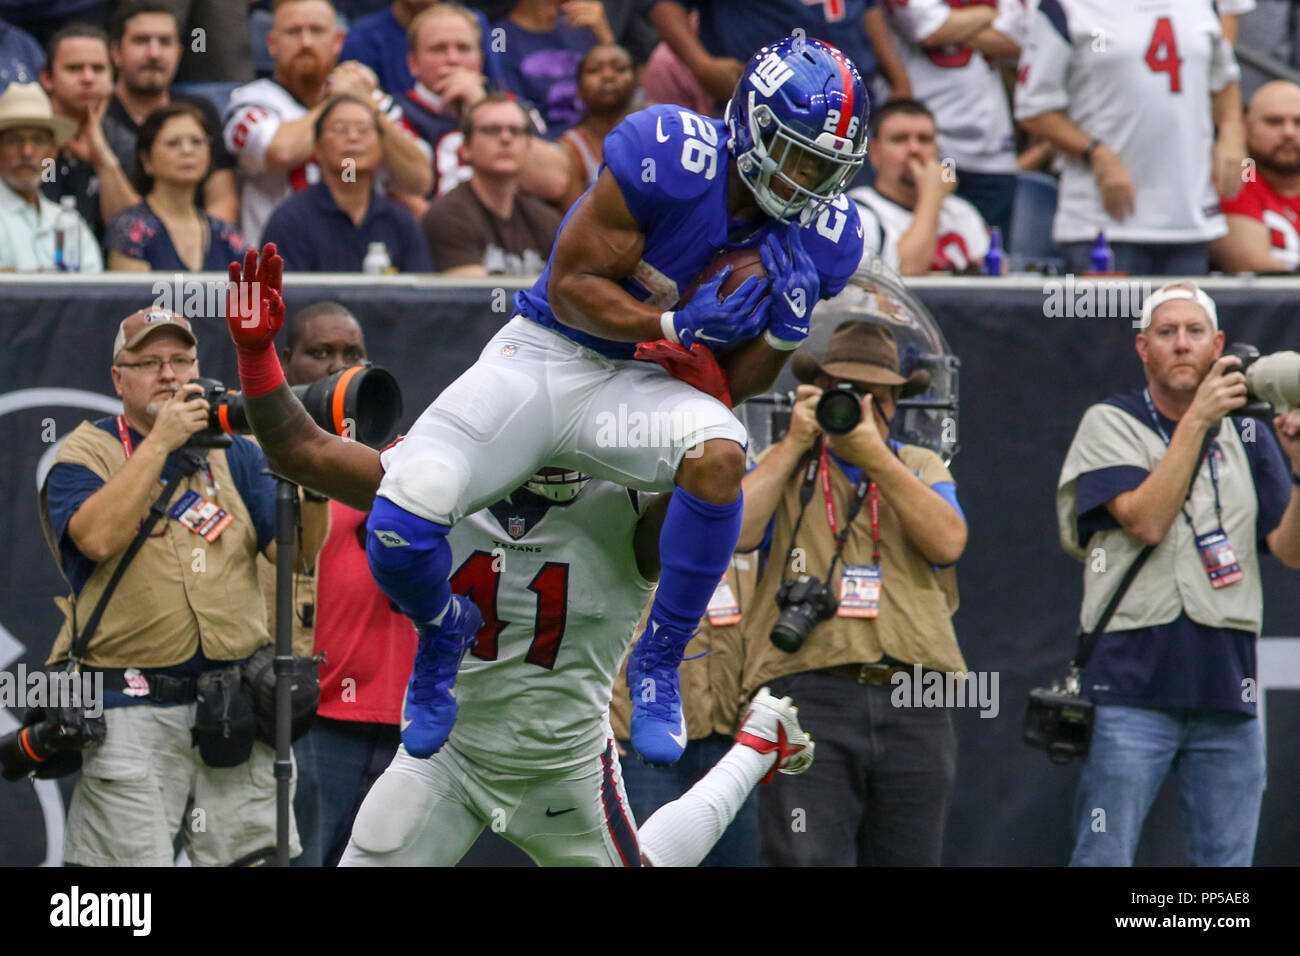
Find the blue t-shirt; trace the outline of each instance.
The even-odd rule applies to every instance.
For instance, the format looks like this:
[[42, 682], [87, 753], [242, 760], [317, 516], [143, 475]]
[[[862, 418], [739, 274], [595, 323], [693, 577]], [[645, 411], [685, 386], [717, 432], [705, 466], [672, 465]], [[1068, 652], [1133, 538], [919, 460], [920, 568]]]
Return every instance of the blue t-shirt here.
[[537, 107], [546, 123], [548, 137], [555, 138], [577, 123], [585, 109], [578, 97], [578, 66], [585, 53], [596, 45], [594, 35], [586, 28], [573, 28], [560, 24], [549, 33], [536, 33], [522, 28], [507, 17], [495, 22], [493, 29], [503, 31], [501, 63], [506, 89]]
[[[107, 251], [115, 251], [131, 258], [147, 262], [152, 270], [188, 271], [189, 267], [182, 262], [165, 226], [145, 201], [121, 211], [109, 224], [105, 244]], [[243, 259], [246, 243], [235, 226], [205, 213], [209, 231], [208, 248], [201, 268], [205, 271], [227, 271], [230, 262]]]
[[[634, 113], [619, 124], [604, 140], [602, 170], [608, 167], [618, 184], [626, 204], [645, 237], [641, 261], [652, 268], [638, 270], [639, 278], [620, 279], [619, 285], [638, 301], [653, 301], [669, 310], [700, 271], [721, 251], [757, 245], [769, 232], [800, 228], [803, 245], [819, 269], [821, 299], [840, 293], [862, 260], [862, 229], [855, 205], [842, 195], [805, 228], [763, 216], [742, 222], [731, 220], [727, 205], [727, 182], [730, 157], [725, 123], [675, 106], [661, 105]], [[636, 345], [608, 340], [565, 326], [555, 318], [546, 299], [550, 262], [532, 289], [516, 293], [515, 302], [518, 312], [612, 359], [631, 359]], [[561, 236], [573, 212], [571, 208], [560, 227]]]
[[838, 48], [856, 65], [863, 80], [868, 86], [876, 71], [876, 62], [872, 48], [863, 26], [864, 13], [876, 4], [876, 0], [752, 0], [740, 4], [734, 0], [697, 0], [689, 4], [701, 11], [699, 38], [702, 45], [713, 55], [733, 58], [746, 62], [763, 46], [793, 34], [796, 29], [802, 29], [807, 37], [820, 39]]
[[[1157, 626], [1108, 632], [1101, 637], [1084, 673], [1084, 691], [1097, 703], [1154, 708], [1223, 710], [1255, 715], [1256, 703], [1242, 700], [1243, 681], [1256, 679], [1256, 639], [1252, 632], [1201, 625], [1183, 613], [1173, 622]], [[1291, 495], [1289, 467], [1269, 423], [1259, 421], [1254, 442], [1241, 442], [1251, 469], [1257, 500], [1256, 538], [1261, 554], [1267, 553], [1266, 537], [1280, 522]], [[1080, 542], [1087, 542], [1093, 533], [1120, 527], [1105, 505], [1117, 496], [1140, 486], [1150, 472], [1135, 466], [1115, 466], [1081, 474], [1076, 481], [1076, 510]], [[1141, 389], [1106, 399], [1155, 431]], [[1178, 423], [1156, 413], [1166, 434], [1171, 436]], [[1213, 439], [1207, 439], [1206, 450], [1211, 450]]]
[[[385, 8], [362, 17], [353, 23], [346, 36], [339, 61], [356, 60], [374, 71], [384, 91], [396, 97], [411, 89], [415, 82], [408, 66], [409, 46], [406, 31], [393, 14], [390, 5]], [[484, 71], [488, 79], [500, 83], [501, 69], [498, 60], [499, 55], [493, 51], [486, 16], [476, 10], [482, 40]]]
[[261, 242], [274, 242], [288, 269], [299, 271], [338, 272], [361, 272], [370, 242], [384, 242], [393, 265], [400, 272], [432, 272], [433, 268], [425, 239], [408, 210], [374, 190], [365, 217], [359, 226], [336, 204], [325, 183], [319, 183], [289, 197], [275, 210], [263, 231]]

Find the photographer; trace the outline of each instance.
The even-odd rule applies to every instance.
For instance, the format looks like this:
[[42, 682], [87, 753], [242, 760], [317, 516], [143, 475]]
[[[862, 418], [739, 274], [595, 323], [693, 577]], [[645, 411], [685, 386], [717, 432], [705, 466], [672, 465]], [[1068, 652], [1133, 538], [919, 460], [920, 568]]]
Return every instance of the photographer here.
[[[914, 666], [945, 672], [966, 671], [950, 618], [956, 605], [954, 564], [965, 549], [966, 528], [951, 475], [935, 452], [888, 438], [897, 400], [926, 391], [930, 375], [921, 369], [903, 378], [894, 337], [885, 326], [853, 320], [835, 329], [821, 364], [805, 352], [795, 354], [791, 368], [800, 382], [789, 431], [744, 479], [744, 515], [739, 549], [769, 549], [748, 624], [744, 687], [748, 692], [770, 681], [774, 693], [799, 695], [802, 721], [819, 745], [817, 762], [803, 778], [776, 780], [759, 798], [764, 863], [768, 865], [938, 865], [956, 765], [956, 739], [949, 713], [944, 709], [895, 708], [890, 701], [902, 674], [910, 682]], [[816, 414], [822, 393], [846, 386], [861, 406], [860, 421], [843, 435], [825, 433], [826, 414]], [[794, 595], [783, 583], [796, 581]]]
[[[41, 492], [43, 529], [73, 591], [49, 663], [67, 661], [74, 636], [84, 634], [117, 567], [134, 551], [81, 655], [82, 670], [104, 672], [106, 738], [87, 750], [68, 814], [65, 861], [80, 865], [171, 865], [178, 831], [194, 865], [226, 865], [251, 857], [275, 844], [273, 749], [253, 739], [253, 720], [237, 665], [270, 640], [254, 562], [259, 550], [274, 560], [274, 485], [258, 447], [237, 436], [228, 449], [193, 447], [191, 439], [209, 424], [209, 403], [201, 397], [195, 337], [187, 320], [160, 309], [138, 311], [121, 322], [113, 348], [112, 380], [124, 407], [121, 415], [80, 424], [64, 441]], [[143, 518], [161, 507], [166, 509], [137, 546]]]
[[[1090, 748], [1076, 794], [1074, 865], [1131, 865], [1147, 812], [1171, 766], [1176, 768], [1191, 862], [1199, 867], [1251, 864], [1265, 779], [1265, 754], [1256, 715], [1256, 641], [1263, 623], [1258, 551], [1265, 548], [1289, 567], [1300, 567], [1300, 497], [1292, 483], [1300, 466], [1300, 410], [1276, 417], [1277, 439], [1265, 421], [1230, 416], [1247, 402], [1247, 386], [1236, 356], [1222, 356], [1224, 339], [1213, 300], [1191, 282], [1174, 282], [1147, 296], [1136, 344], [1148, 387], [1112, 397], [1086, 410], [1066, 458], [1056, 492], [1059, 528], [1063, 548], [1085, 563], [1082, 627], [1091, 632], [1129, 567], [1146, 555], [1083, 672], [1082, 690], [1096, 705]], [[1291, 461], [1291, 480], [1278, 441]]]

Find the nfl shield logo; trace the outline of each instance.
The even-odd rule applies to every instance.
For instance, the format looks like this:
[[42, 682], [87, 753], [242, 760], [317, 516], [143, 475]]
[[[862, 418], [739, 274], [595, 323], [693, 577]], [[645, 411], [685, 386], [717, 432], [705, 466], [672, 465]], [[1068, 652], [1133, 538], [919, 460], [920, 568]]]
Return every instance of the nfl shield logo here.
[[513, 517], [508, 517], [507, 528], [508, 533], [512, 539], [518, 539], [524, 535], [526, 528], [526, 523], [523, 517]]

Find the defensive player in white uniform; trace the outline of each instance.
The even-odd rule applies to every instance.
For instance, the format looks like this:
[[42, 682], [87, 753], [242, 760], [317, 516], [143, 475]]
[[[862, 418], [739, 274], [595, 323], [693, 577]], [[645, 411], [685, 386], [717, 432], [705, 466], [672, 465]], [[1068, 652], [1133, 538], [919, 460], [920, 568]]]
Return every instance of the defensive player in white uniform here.
[[[812, 743], [800, 730], [790, 700], [756, 695], [732, 751], [686, 795], [659, 810], [637, 834], [623, 791], [618, 757], [607, 719], [614, 677], [657, 574], [659, 532], [667, 500], [570, 473], [551, 479], [541, 474], [507, 497], [457, 523], [449, 538], [456, 564], [451, 586], [470, 599], [483, 616], [471, 654], [462, 662], [457, 687], [461, 712], [448, 742], [432, 758], [415, 758], [404, 747], [371, 790], [358, 816], [343, 865], [452, 865], [488, 825], [544, 864], [629, 865], [695, 865], [709, 852], [753, 786], [776, 772], [799, 773], [811, 763]], [[327, 435], [311, 422], [282, 379], [272, 342], [283, 317], [278, 272], [282, 265], [270, 245], [262, 255], [274, 272], [260, 271], [251, 252], [242, 279], [260, 282], [243, 301], [264, 297], [259, 316], [243, 316], [233, 304], [227, 321], [236, 342], [249, 415], [277, 472], [355, 506], [369, 506], [383, 474], [380, 456], [370, 448]], [[418, 660], [409, 695], [421, 694]]]
[[1065, 158], [1052, 237], [1062, 247], [1069, 271], [1084, 271], [1098, 232], [1104, 232], [1114, 252], [1116, 269], [1133, 274], [1205, 274], [1209, 242], [1227, 232], [1215, 189], [1230, 199], [1241, 189], [1245, 148], [1237, 64], [1210, 0], [1041, 0], [1031, 19], [1018, 73], [1014, 115], [1029, 132], [1050, 142]]
[[963, 6], [943, 0], [885, 0], [885, 14], [912, 87], [912, 96], [930, 108], [937, 122], [940, 157], [955, 163], [958, 180], [957, 193], [976, 205], [985, 221], [1008, 234], [1017, 167], [1011, 111], [999, 70], [995, 69], [993, 57], [1018, 57], [1025, 19], [1024, 0], [999, 0], [996, 6], [975, 5]]

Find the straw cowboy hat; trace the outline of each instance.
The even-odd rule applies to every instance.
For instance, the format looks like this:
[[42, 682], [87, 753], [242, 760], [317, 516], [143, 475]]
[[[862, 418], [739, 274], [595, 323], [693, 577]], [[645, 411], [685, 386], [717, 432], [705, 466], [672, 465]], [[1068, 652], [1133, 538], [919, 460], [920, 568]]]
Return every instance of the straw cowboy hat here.
[[0, 131], [16, 128], [35, 127], [49, 130], [54, 136], [56, 146], [61, 146], [74, 136], [78, 125], [71, 119], [55, 116], [48, 96], [37, 83], [11, 83], [0, 96]]

